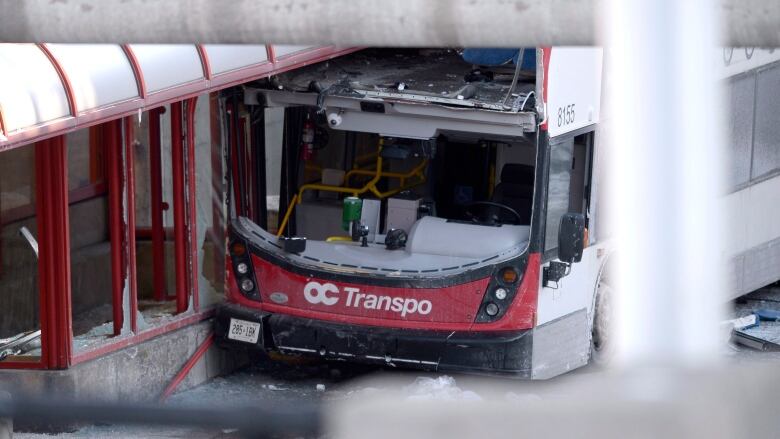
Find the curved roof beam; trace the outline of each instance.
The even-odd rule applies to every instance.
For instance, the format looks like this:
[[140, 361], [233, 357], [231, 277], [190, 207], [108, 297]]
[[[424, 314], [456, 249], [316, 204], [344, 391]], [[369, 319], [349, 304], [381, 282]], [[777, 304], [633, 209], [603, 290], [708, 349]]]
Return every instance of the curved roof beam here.
[[212, 80], [212, 75], [209, 58], [207, 52], [202, 44], [198, 44], [197, 47], [198, 53], [200, 57], [203, 69], [204, 75], [207, 80]]
[[71, 115], [75, 117], [78, 115], [78, 109], [72, 85], [67, 74], [60, 63], [45, 43], [39, 43], [37, 45], [50, 61], [54, 67], [59, 76], [67, 96]]
[[143, 73], [137, 58], [135, 54], [129, 44], [123, 44], [122, 48], [125, 53], [132, 68], [135, 76], [138, 88], [139, 95], [142, 99], [146, 99], [147, 94], [145, 81]]

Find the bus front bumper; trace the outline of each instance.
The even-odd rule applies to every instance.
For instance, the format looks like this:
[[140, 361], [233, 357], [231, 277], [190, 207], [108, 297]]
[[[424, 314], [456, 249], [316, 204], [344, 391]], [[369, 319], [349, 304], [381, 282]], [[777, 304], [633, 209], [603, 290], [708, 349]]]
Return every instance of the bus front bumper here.
[[[215, 334], [220, 345], [224, 347], [244, 348], [320, 357], [326, 359], [378, 364], [429, 370], [459, 371], [475, 373], [504, 374], [525, 378], [531, 378], [532, 330], [491, 332], [429, 331], [330, 323], [325, 321], [264, 312], [233, 304], [225, 303], [217, 309], [215, 324]], [[255, 342], [238, 340], [235, 335], [230, 337], [231, 319], [251, 323], [260, 330]]]

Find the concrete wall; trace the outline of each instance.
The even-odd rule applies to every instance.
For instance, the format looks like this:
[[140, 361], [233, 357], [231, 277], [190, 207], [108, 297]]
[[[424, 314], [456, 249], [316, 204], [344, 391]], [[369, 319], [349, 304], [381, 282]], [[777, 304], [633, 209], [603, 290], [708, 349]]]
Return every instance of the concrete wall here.
[[[157, 337], [140, 344], [120, 350], [90, 361], [76, 365], [66, 370], [0, 370], [0, 392], [7, 391], [12, 394], [51, 398], [76, 399], [83, 401], [130, 402], [157, 402], [166, 387], [212, 331], [212, 320], [207, 320]], [[249, 357], [245, 352], [227, 351], [212, 345], [178, 386], [177, 391], [182, 391], [196, 386], [218, 376], [228, 374], [249, 363]], [[18, 422], [14, 426], [19, 432], [32, 430], [50, 432], [72, 431], [80, 426], [75, 423], [60, 425], [22, 424]]]
[[[156, 401], [167, 386], [212, 330], [211, 319], [152, 339], [140, 344], [120, 350], [93, 360], [73, 366], [71, 369], [58, 371], [0, 370], [0, 389], [12, 392], [55, 397], [67, 397], [109, 401]], [[213, 345], [178, 387], [179, 391], [193, 387], [214, 377], [228, 373], [247, 363], [246, 354], [223, 350]]]

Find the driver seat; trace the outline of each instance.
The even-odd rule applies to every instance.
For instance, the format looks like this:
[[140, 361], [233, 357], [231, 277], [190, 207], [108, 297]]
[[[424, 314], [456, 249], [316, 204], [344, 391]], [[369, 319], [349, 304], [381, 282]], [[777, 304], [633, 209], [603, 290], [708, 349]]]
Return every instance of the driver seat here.
[[[530, 225], [534, 186], [535, 170], [534, 166], [522, 164], [507, 163], [502, 167], [500, 178], [500, 182], [495, 188], [492, 196], [491, 201], [505, 205], [515, 210], [520, 215], [520, 224], [525, 225]], [[516, 220], [512, 215], [507, 212], [500, 212], [500, 221], [511, 223]]]

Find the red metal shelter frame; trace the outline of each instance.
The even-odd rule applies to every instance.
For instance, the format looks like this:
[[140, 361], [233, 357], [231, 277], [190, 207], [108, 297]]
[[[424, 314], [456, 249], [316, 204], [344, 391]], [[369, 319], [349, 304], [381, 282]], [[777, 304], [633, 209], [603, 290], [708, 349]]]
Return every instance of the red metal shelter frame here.
[[191, 271], [187, 277], [189, 282], [187, 291], [192, 295], [193, 309], [197, 312], [199, 309], [198, 268], [197, 210], [195, 204], [195, 200], [197, 200], [196, 183], [195, 142], [195, 111], [198, 97], [194, 97], [186, 100], [186, 164], [187, 194], [189, 203], [187, 203], [188, 213], [188, 224], [189, 238], [187, 242], [189, 249], [189, 264]]
[[146, 89], [146, 85], [143, 73], [137, 58], [130, 45], [125, 43], [122, 48], [132, 68], [136, 81], [138, 89], [139, 95], [142, 99], [146, 99], [147, 95]]
[[107, 176], [109, 189], [108, 205], [109, 221], [109, 233], [111, 244], [111, 262], [112, 280], [111, 284], [113, 307], [113, 335], [120, 335], [124, 322], [124, 314], [122, 308], [116, 304], [122, 304], [125, 274], [123, 267], [125, 266], [123, 250], [124, 244], [122, 217], [122, 207], [123, 203], [122, 190], [123, 184], [122, 180], [121, 145], [121, 134], [119, 121], [105, 123], [106, 155]]
[[128, 205], [126, 230], [127, 264], [129, 284], [129, 304], [130, 324], [131, 330], [134, 334], [138, 332], [137, 321], [137, 314], [138, 310], [137, 301], [137, 286], [135, 220], [135, 176], [133, 128], [131, 117], [126, 117], [123, 119], [125, 155], [125, 167], [127, 187], [125, 193], [127, 205]]
[[[41, 298], [42, 362], [49, 369], [67, 368], [71, 362], [72, 350], [71, 303], [70, 289], [61, 289], [61, 285], [71, 285], [68, 204], [67, 186], [68, 188], [66, 150], [63, 136], [59, 136], [44, 142], [39, 142], [36, 146], [36, 191], [39, 225], [39, 293]], [[60, 261], [69, 262], [63, 265]]]
[[166, 238], [163, 222], [162, 168], [162, 161], [161, 156], [162, 152], [160, 126], [160, 117], [166, 111], [163, 106], [149, 111], [149, 125], [150, 177], [151, 228], [153, 271], [153, 280], [154, 298], [159, 301], [165, 300], [167, 296], [167, 286], [165, 276], [165, 247], [164, 242]]
[[186, 250], [186, 243], [185, 198], [184, 194], [185, 189], [184, 153], [182, 119], [182, 102], [175, 102], [171, 106], [172, 173], [173, 195], [174, 225], [175, 242], [174, 247], [175, 261], [176, 307], [176, 312], [181, 313], [187, 310], [187, 297], [179, 293], [187, 289], [187, 281], [184, 275], [187, 271]]
[[0, 136], [1, 134], [4, 138], [7, 134], [5, 130], [5, 124], [4, 120], [3, 109], [1, 105], [0, 106]]
[[[37, 44], [57, 71], [68, 99], [70, 116], [9, 133], [0, 107], [0, 151], [35, 142], [36, 192], [35, 213], [38, 217], [40, 322], [42, 334], [42, 353], [40, 357], [20, 357], [0, 362], [0, 368], [33, 369], [63, 369], [138, 343], [211, 317], [213, 309], [200, 309], [198, 301], [198, 261], [196, 201], [195, 109], [199, 95], [342, 55], [359, 49], [328, 47], [307, 49], [277, 59], [272, 45], [266, 46], [267, 62], [213, 75], [206, 47], [196, 45], [203, 69], [203, 79], [153, 93], [148, 92], [141, 67], [131, 45], [121, 46], [133, 70], [138, 89], [136, 98], [83, 112], [77, 106], [74, 92], [66, 71], [46, 44]], [[177, 317], [165, 324], [139, 331], [137, 324], [136, 238], [148, 234], [135, 228], [135, 178], [132, 115], [140, 111], [149, 111], [149, 129], [152, 227], [150, 233], [153, 244], [153, 281], [156, 300], [167, 299], [164, 268], [166, 231], [163, 226], [162, 173], [160, 135], [160, 116], [165, 110], [162, 106], [171, 103], [171, 109], [175, 267]], [[100, 196], [107, 192], [108, 198], [114, 337], [85, 351], [74, 352], [71, 306], [69, 203], [91, 196]], [[105, 148], [106, 182], [68, 193], [66, 132], [98, 125], [101, 132]], [[124, 313], [124, 294], [129, 294], [129, 311]]]

